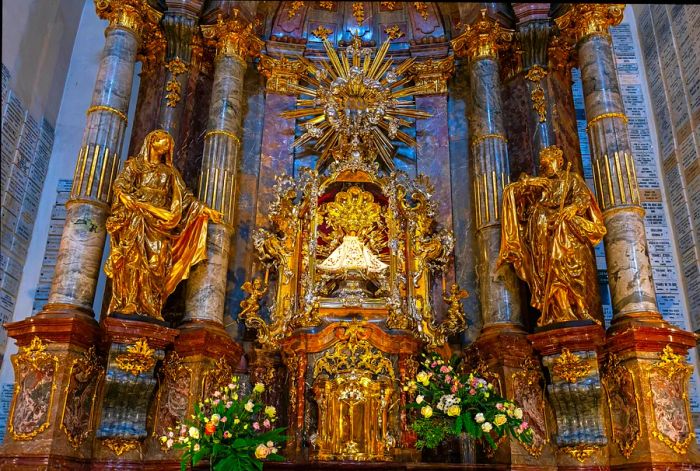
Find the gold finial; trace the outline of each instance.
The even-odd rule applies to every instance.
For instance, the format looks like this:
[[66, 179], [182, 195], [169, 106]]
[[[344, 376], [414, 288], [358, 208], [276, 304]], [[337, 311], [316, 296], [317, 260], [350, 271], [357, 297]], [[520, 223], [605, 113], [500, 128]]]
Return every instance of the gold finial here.
[[491, 57], [496, 58], [499, 51], [504, 49], [512, 40], [514, 32], [503, 27], [495, 20], [488, 17], [486, 13], [487, 9], [482, 9], [480, 18], [467, 26], [465, 32], [451, 42], [456, 55], [474, 59]]

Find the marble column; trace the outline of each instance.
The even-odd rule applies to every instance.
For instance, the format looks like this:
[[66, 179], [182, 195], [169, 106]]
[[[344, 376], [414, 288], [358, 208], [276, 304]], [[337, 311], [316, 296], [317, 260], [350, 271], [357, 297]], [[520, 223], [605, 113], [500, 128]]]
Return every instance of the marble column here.
[[242, 92], [247, 57], [257, 55], [264, 43], [252, 34], [252, 25], [239, 17], [235, 16], [225, 21], [221, 18], [217, 24], [202, 27], [205, 38], [214, 41], [217, 49], [214, 77], [198, 192], [199, 199], [210, 207], [223, 213], [223, 224], [209, 224], [207, 243], [207, 260], [195, 267], [190, 276], [187, 287], [185, 311], [185, 321], [210, 321], [222, 326], [223, 322], [229, 252], [233, 230], [233, 212], [236, 190], [235, 186], [237, 165], [241, 148]]
[[545, 470], [555, 470], [547, 433], [541, 381], [537, 379], [525, 386], [521, 378], [532, 377], [538, 361], [527, 339], [521, 318], [520, 283], [511, 267], [505, 266], [497, 272], [495, 268], [501, 241], [501, 222], [500, 218], [503, 188], [509, 183], [510, 173], [502, 104], [498, 54], [511, 44], [513, 32], [506, 30], [482, 10], [480, 18], [470, 24], [462, 35], [451, 42], [456, 54], [467, 58], [470, 87], [469, 136], [471, 147], [471, 177], [473, 184], [473, 215], [475, 219], [477, 260], [476, 270], [483, 325], [476, 340], [464, 350], [467, 364], [481, 375], [496, 384], [500, 394], [536, 404], [538, 410], [526, 418], [540, 431], [532, 448], [526, 449], [513, 440], [504, 440], [495, 453], [487, 456], [489, 462], [504, 463], [525, 467], [532, 466]]
[[105, 43], [90, 107], [87, 111], [87, 121], [76, 165], [71, 196], [67, 204], [66, 222], [62, 237], [53, 281], [45, 311], [75, 310], [93, 315], [92, 308], [106, 236], [105, 224], [108, 214], [112, 183], [119, 169], [119, 158], [123, 144], [137, 51], [146, 15], [151, 15], [155, 21], [161, 15], [144, 2], [134, 0], [124, 1], [113, 0], [99, 3], [97, 9], [99, 16], [110, 21], [105, 33]]
[[576, 44], [584, 91], [585, 109], [588, 123], [587, 130], [590, 144], [595, 186], [598, 203], [603, 211], [607, 233], [604, 239], [608, 274], [613, 308], [613, 324], [624, 320], [657, 321], [661, 318], [656, 302], [656, 298], [644, 227], [644, 210], [641, 205], [635, 167], [628, 134], [627, 121], [615, 67], [608, 27], [619, 23], [622, 18], [622, 5], [583, 4], [572, 6], [566, 14], [556, 20], [557, 24]]
[[[601, 376], [607, 400], [610, 429], [608, 453], [610, 466], [628, 469], [685, 469], [700, 459], [692, 425], [688, 395], [688, 381], [692, 369], [685, 362], [688, 349], [698, 346], [694, 334], [674, 327], [663, 320], [657, 306], [644, 225], [644, 217], [629, 138], [625, 113], [615, 67], [609, 28], [621, 22], [624, 4], [574, 4], [556, 22], [564, 37], [576, 47], [582, 79], [596, 195], [604, 217], [607, 233], [604, 240], [608, 274], [613, 306], [613, 320], [606, 334]], [[672, 424], [663, 418], [676, 417]]]
[[505, 30], [495, 21], [487, 17], [482, 9], [482, 15], [460, 36], [452, 41], [455, 54], [468, 57], [471, 98], [469, 117], [469, 127], [477, 239], [479, 253], [477, 270], [479, 291], [484, 330], [493, 328], [511, 330], [521, 330], [521, 306], [518, 281], [511, 267], [506, 265], [496, 273], [495, 266], [500, 247], [501, 233], [500, 213], [503, 189], [510, 179], [507, 143], [502, 112], [499, 72], [498, 54], [512, 39], [512, 33]]
[[[96, 3], [97, 15], [109, 21], [95, 86], [76, 166], [71, 197], [67, 204], [66, 223], [61, 241], [56, 269], [48, 303], [41, 313], [18, 322], [6, 324], [9, 336], [17, 340], [19, 352], [14, 359], [16, 388], [4, 444], [0, 452], [0, 462], [12, 464], [13, 469], [42, 466], [50, 468], [83, 466], [85, 461], [92, 453], [92, 424], [97, 386], [104, 371], [104, 362], [97, 347], [101, 333], [92, 311], [96, 285], [106, 237], [105, 222], [108, 215], [112, 183], [119, 169], [119, 158], [123, 144], [135, 63], [142, 36], [154, 27], [160, 19], [160, 13], [150, 7], [146, 0], [106, 0]], [[38, 371], [42, 379], [36, 380]]]
[[161, 22], [167, 44], [165, 59], [165, 84], [163, 89], [159, 111], [158, 126], [167, 131], [172, 135], [176, 143], [179, 143], [180, 123], [182, 117], [189, 78], [189, 72], [192, 65], [192, 53], [194, 36], [197, 32], [197, 24], [199, 11], [204, 1], [195, 1], [184, 3], [179, 1], [169, 0], [168, 9]]

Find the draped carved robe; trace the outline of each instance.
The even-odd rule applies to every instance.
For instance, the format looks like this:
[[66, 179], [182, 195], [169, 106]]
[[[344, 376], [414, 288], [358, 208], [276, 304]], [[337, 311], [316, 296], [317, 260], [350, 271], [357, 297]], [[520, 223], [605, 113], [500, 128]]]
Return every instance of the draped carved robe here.
[[527, 282], [531, 292], [531, 305], [543, 313], [538, 321], [538, 326], [565, 321], [587, 319], [600, 323], [591, 313], [587, 293], [598, 289], [592, 247], [601, 241], [606, 232], [602, 215], [593, 195], [579, 175], [571, 173], [566, 177], [525, 177], [507, 186], [503, 192], [502, 235], [498, 266], [507, 262], [512, 263], [518, 277]]

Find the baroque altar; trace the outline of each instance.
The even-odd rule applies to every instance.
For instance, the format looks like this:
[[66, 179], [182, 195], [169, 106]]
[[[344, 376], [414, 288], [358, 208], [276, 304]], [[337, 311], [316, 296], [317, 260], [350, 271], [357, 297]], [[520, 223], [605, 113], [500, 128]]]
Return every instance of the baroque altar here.
[[[421, 118], [428, 114], [411, 108], [412, 100], [398, 100], [412, 92], [405, 89], [393, 90], [412, 60], [389, 70], [391, 62], [384, 60], [389, 40], [375, 54], [357, 39], [340, 55], [325, 41], [331, 64], [320, 70], [308, 62], [310, 88], [295, 86], [298, 93], [316, 97], [298, 100], [303, 107], [287, 114], [309, 118], [296, 146], [315, 138], [321, 156], [316, 169], [304, 169], [296, 179], [279, 176], [268, 212], [269, 229], [261, 228], [254, 234], [254, 243], [265, 280], [255, 279], [243, 286], [250, 296], [241, 303], [241, 318], [249, 328], [257, 329], [258, 357], [268, 358], [279, 350], [289, 373], [288, 390], [289, 450], [298, 455], [310, 447], [309, 458], [321, 460], [392, 460], [396, 454], [409, 453], [415, 439], [406, 414], [407, 393], [403, 388], [416, 374], [418, 353], [425, 347], [446, 352], [448, 337], [465, 329], [465, 317], [456, 285], [450, 298], [442, 276], [453, 248], [453, 234], [439, 227], [431, 184], [425, 176], [413, 179], [393, 168], [390, 157], [391, 138], [411, 139], [397, 128], [410, 124], [400, 116]], [[437, 296], [440, 278], [445, 302], [449, 303], [445, 319], [437, 319], [435, 305], [444, 301]], [[260, 309], [259, 301], [268, 292], [270, 301], [266, 313]]]

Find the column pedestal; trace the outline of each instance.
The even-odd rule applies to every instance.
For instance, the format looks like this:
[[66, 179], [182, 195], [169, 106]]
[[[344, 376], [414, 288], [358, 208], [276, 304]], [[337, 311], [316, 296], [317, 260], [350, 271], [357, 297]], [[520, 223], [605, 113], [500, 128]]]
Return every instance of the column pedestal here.
[[15, 374], [15, 394], [10, 411], [5, 439], [0, 451], [0, 470], [44, 469], [81, 469], [90, 457], [91, 441], [93, 434], [90, 422], [98, 380], [103, 370], [103, 362], [95, 353], [94, 345], [100, 335], [98, 323], [88, 315], [75, 315], [71, 313], [54, 311], [51, 315], [39, 315], [5, 325], [9, 336], [17, 340], [19, 352], [12, 357]]
[[158, 438], [168, 433], [168, 427], [175, 428], [177, 424], [193, 413], [195, 404], [211, 396], [213, 391], [230, 382], [243, 353], [242, 347], [231, 339], [219, 323], [208, 321], [191, 321], [180, 329], [173, 348], [165, 358], [159, 376], [159, 386], [151, 412], [153, 417], [153, 427], [146, 444], [148, 460], [158, 462], [169, 460], [179, 463], [179, 453], [173, 450], [167, 451]]
[[157, 381], [154, 373], [157, 363], [164, 358], [166, 349], [172, 344], [178, 334], [178, 330], [168, 328], [152, 322], [112, 317], [107, 317], [102, 322], [103, 332], [103, 349], [108, 352], [107, 367], [98, 402], [101, 413], [97, 421], [93, 454], [93, 459], [97, 462], [117, 460], [131, 462], [141, 462], [144, 449], [144, 442], [152, 430], [152, 426], [149, 422], [149, 407], [154, 397]]
[[513, 400], [524, 409], [524, 418], [533, 430], [533, 444], [525, 445], [511, 439], [502, 439], [496, 452], [477, 450], [482, 456], [476, 461], [509, 464], [520, 469], [557, 470], [553, 447], [549, 442], [550, 433], [547, 424], [548, 407], [544, 391], [545, 380], [542, 374], [539, 358], [531, 346], [524, 330], [513, 325], [511, 329], [504, 329], [502, 324], [483, 328], [478, 338], [466, 351], [467, 361], [477, 374], [493, 384], [502, 396]]
[[528, 336], [533, 346], [541, 355], [544, 365], [549, 371], [551, 380], [547, 387], [548, 396], [556, 418], [557, 432], [554, 437], [558, 450], [556, 458], [558, 469], [597, 469], [608, 464], [608, 452], [605, 421], [603, 412], [604, 406], [598, 365], [605, 341], [605, 333], [603, 328], [596, 324], [587, 324], [582, 321], [576, 321], [552, 329], [544, 330]]
[[696, 346], [695, 335], [660, 322], [657, 326], [633, 325], [623, 329], [609, 329], [606, 344], [606, 360], [602, 369], [605, 392], [609, 408], [611, 430], [610, 436], [610, 466], [612, 470], [685, 470], [700, 462], [700, 458], [687, 399], [688, 383], [692, 368], [685, 361], [687, 350]]

